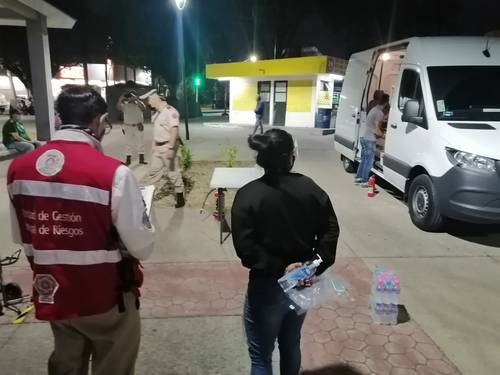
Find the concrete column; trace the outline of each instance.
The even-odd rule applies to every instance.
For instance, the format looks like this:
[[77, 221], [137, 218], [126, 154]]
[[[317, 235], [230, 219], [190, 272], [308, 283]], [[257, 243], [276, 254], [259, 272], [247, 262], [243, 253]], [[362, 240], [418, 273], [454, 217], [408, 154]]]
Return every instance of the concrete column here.
[[35, 110], [37, 137], [40, 140], [49, 140], [54, 132], [54, 103], [51, 82], [52, 77], [50, 55], [47, 22], [46, 16], [39, 14], [36, 20], [26, 19], [27, 27], [27, 34], [29, 53], [32, 82], [32, 90]]

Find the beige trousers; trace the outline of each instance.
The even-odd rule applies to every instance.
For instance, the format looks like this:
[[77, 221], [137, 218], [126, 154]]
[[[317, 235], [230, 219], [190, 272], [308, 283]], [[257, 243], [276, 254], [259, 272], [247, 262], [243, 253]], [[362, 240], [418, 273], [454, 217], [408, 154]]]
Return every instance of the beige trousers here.
[[174, 158], [169, 158], [171, 152], [168, 148], [168, 144], [161, 146], [153, 146], [151, 161], [151, 166], [148, 174], [145, 178], [146, 183], [157, 185], [161, 180], [163, 176], [166, 176], [169, 181], [173, 183], [175, 189], [175, 193], [184, 193], [184, 186], [180, 169], [179, 159], [177, 155], [177, 149], [174, 150]]
[[120, 313], [117, 306], [105, 313], [68, 320], [62, 320], [50, 322], [54, 337], [54, 351], [49, 359], [48, 370], [48, 375], [87, 375], [91, 357], [91, 375], [133, 375], [139, 347], [141, 333], [139, 312], [135, 304], [136, 298], [133, 293], [125, 293], [124, 298], [126, 312]]
[[126, 144], [126, 156], [133, 156], [135, 153], [140, 154], [145, 154], [144, 135], [144, 131], [139, 131], [138, 125], [123, 124], [123, 128], [125, 132]]

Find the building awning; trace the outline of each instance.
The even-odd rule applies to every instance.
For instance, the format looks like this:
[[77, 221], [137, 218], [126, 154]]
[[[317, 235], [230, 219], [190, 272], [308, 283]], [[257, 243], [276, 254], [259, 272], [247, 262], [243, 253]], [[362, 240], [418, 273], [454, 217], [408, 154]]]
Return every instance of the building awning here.
[[43, 0], [0, 0], [0, 25], [9, 26], [26, 26], [26, 20], [33, 19], [31, 20], [37, 19], [39, 13], [47, 18], [47, 27], [51, 28], [66, 29], [72, 29], [76, 21], [76, 20], [66, 14], [54, 6]]
[[304, 76], [330, 73], [332, 74], [345, 75], [345, 70], [347, 65], [347, 61], [327, 56], [311, 56], [307, 57], [303, 57], [282, 59], [249, 61], [217, 64], [206, 64], [206, 77], [210, 79], [215, 79], [237, 77], [271, 77], [294, 76]]

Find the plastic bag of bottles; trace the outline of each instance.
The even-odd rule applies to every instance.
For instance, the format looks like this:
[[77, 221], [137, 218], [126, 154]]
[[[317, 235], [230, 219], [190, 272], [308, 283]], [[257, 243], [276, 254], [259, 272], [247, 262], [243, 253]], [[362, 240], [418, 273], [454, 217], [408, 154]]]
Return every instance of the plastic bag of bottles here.
[[336, 275], [331, 271], [326, 271], [321, 275], [313, 278], [311, 286], [301, 288], [295, 287], [285, 292], [290, 300], [290, 309], [294, 310], [299, 316], [310, 309], [319, 307], [322, 303], [332, 301], [342, 301], [347, 299], [348, 294], [346, 281], [342, 278]]
[[372, 286], [371, 284], [372, 295], [370, 301], [370, 306], [372, 318], [376, 323], [393, 325], [397, 324], [399, 298], [401, 290], [400, 283], [400, 279], [394, 271], [386, 270], [376, 267], [372, 274]]

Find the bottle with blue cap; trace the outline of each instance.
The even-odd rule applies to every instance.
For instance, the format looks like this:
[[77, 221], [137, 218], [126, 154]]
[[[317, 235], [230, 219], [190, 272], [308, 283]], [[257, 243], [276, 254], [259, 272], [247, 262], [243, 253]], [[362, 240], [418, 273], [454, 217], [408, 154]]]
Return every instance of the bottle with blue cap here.
[[307, 279], [313, 276], [319, 266], [323, 261], [321, 257], [317, 254], [317, 259], [307, 262], [301, 267], [293, 270], [287, 273], [277, 281], [285, 293], [297, 286], [300, 281]]

